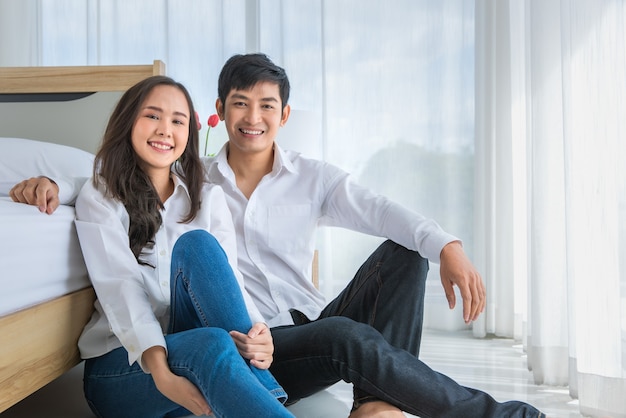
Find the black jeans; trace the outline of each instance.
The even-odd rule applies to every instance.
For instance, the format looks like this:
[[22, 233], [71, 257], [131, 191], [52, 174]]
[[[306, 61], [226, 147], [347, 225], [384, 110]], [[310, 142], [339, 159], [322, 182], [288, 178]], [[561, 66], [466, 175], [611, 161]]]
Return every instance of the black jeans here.
[[486, 393], [459, 385], [453, 380], [431, 369], [418, 358], [422, 326], [425, 285], [428, 262], [418, 254], [387, 240], [369, 257], [343, 292], [325, 308], [318, 319], [310, 321], [297, 311], [291, 312], [297, 325], [272, 328], [275, 351], [271, 371], [288, 394], [290, 400], [305, 398], [342, 380], [352, 383], [355, 388], [355, 401], [370, 396], [386, 401], [412, 414], [424, 417], [537, 417], [542, 416], [535, 408], [520, 402], [499, 403]]

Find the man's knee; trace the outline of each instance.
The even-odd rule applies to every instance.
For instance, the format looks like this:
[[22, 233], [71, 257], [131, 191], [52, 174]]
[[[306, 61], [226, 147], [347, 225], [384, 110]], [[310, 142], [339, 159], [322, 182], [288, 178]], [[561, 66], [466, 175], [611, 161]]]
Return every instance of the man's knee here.
[[425, 284], [429, 269], [429, 264], [427, 259], [423, 257], [416, 251], [410, 250], [405, 247], [390, 240], [387, 240], [379, 247], [380, 267], [379, 273], [382, 279], [382, 281], [398, 291], [406, 292], [407, 296], [414, 293], [413, 288], [417, 288], [418, 293], [424, 293], [425, 289]]
[[322, 334], [328, 338], [328, 343], [339, 345], [345, 344], [350, 346], [359, 345], [365, 340], [370, 341], [373, 339], [382, 339], [382, 335], [370, 325], [359, 322], [343, 316], [333, 316], [316, 321], [323, 325]]

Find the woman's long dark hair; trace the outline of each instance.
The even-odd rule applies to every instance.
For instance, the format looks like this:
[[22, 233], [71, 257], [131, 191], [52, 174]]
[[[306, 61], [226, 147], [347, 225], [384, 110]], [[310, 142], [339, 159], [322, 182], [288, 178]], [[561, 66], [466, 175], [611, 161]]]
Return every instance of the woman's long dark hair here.
[[195, 112], [190, 95], [183, 85], [166, 76], [153, 76], [139, 82], [125, 92], [116, 106], [110, 118], [100, 147], [95, 157], [93, 178], [94, 186], [104, 184], [107, 195], [123, 203], [130, 217], [129, 237], [130, 247], [139, 264], [148, 264], [139, 259], [144, 247], [153, 245], [153, 239], [162, 223], [161, 211], [164, 206], [148, 175], [141, 169], [138, 158], [132, 146], [132, 130], [141, 108], [147, 97], [155, 87], [163, 85], [176, 87], [185, 95], [190, 111], [188, 143], [176, 166], [176, 172], [188, 187], [191, 203], [189, 212], [180, 222], [190, 222], [195, 218], [200, 207], [202, 185], [204, 181], [204, 168], [199, 156], [199, 137]]

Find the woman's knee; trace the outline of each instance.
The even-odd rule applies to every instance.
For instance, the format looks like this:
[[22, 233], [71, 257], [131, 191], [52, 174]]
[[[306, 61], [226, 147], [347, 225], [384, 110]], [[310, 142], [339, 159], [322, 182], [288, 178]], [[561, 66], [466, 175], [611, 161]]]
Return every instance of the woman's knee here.
[[205, 346], [212, 345], [217, 346], [221, 349], [230, 347], [234, 347], [234, 343], [228, 332], [224, 329], [215, 327], [202, 327], [187, 331], [191, 334], [190, 341], [187, 342], [191, 346]]
[[220, 246], [216, 238], [206, 230], [199, 229], [193, 230], [183, 233], [177, 240], [174, 247], [174, 251], [186, 248], [205, 248], [218, 247]]

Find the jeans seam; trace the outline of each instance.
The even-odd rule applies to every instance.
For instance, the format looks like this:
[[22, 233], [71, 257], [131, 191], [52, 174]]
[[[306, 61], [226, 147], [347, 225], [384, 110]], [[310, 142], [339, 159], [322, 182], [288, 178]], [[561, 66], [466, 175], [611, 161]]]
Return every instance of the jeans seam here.
[[[376, 275], [378, 276], [377, 282], [379, 285], [379, 290], [381, 285], [380, 280], [380, 276], [379, 272], [380, 270], [381, 262], [377, 262], [365, 275], [365, 280], [363, 280], [360, 286], [356, 290], [356, 291], [351, 293], [351, 297], [347, 300], [339, 307], [338, 312], [339, 315], [342, 315], [344, 311], [354, 298], [354, 294], [358, 293], [366, 283], [370, 280], [371, 276]], [[376, 298], [378, 301], [378, 293]]]
[[194, 292], [193, 291], [190, 280], [187, 279], [185, 275], [181, 273], [181, 277], [187, 289], [187, 293], [195, 308], [199, 318], [205, 327], [209, 327], [209, 323], [204, 313], [199, 304]]

